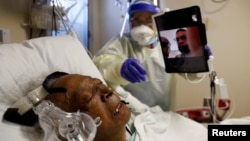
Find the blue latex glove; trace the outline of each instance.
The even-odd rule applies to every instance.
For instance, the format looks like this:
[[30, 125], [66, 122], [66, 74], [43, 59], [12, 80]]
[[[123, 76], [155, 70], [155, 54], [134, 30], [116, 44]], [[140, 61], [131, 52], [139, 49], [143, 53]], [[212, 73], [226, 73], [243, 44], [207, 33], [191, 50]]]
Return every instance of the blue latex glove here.
[[126, 59], [122, 65], [120, 72], [122, 77], [129, 81], [133, 83], [145, 81], [146, 79], [146, 70], [140, 63], [137, 59], [132, 58], [128, 58], [127, 61]]
[[208, 59], [210, 56], [213, 56], [212, 52], [209, 46], [207, 45], [205, 45], [205, 52], [207, 56]]

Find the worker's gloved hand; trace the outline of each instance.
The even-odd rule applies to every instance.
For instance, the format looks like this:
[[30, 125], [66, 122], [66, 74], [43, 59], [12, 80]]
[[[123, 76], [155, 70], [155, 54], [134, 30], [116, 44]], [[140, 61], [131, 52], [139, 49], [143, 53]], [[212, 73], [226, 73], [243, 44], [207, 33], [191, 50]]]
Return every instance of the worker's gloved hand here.
[[125, 60], [121, 67], [121, 68], [120, 72], [122, 77], [129, 81], [133, 83], [145, 81], [146, 79], [146, 70], [140, 63], [137, 59], [131, 58], [127, 58], [129, 59]]
[[207, 59], [208, 60], [210, 56], [213, 56], [211, 49], [208, 45], [205, 45], [205, 52]]

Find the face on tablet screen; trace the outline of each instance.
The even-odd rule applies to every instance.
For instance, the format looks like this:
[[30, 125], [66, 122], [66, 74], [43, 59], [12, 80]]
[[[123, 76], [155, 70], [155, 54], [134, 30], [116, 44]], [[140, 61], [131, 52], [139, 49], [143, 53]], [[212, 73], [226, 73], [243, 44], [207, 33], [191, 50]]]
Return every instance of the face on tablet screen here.
[[203, 48], [200, 40], [199, 31], [199, 27], [195, 26], [191, 27], [185, 27], [169, 30], [164, 30], [159, 32], [161, 39], [159, 40], [163, 43], [162, 44], [163, 49], [165, 45], [165, 40], [167, 40], [169, 44], [169, 51], [168, 58], [185, 57], [198, 57], [203, 55]]
[[207, 72], [208, 70], [207, 58], [204, 53], [205, 51], [204, 47], [207, 43], [206, 39], [205, 26], [201, 20], [201, 15], [199, 7], [193, 6], [194, 7], [189, 7], [177, 10], [167, 12], [158, 14], [153, 16], [153, 20], [156, 28], [161, 46], [164, 59], [165, 63], [165, 68], [166, 72], [171, 73], [188, 73]]

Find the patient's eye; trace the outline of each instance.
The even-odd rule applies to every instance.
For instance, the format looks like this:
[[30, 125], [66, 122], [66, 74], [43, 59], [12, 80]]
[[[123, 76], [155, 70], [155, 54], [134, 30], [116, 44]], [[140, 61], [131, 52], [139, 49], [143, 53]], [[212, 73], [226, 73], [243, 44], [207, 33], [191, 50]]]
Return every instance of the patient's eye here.
[[104, 94], [106, 99], [111, 97], [113, 94], [114, 93], [109, 92], [111, 93], [108, 93]]
[[93, 96], [93, 94], [89, 94], [91, 95], [88, 95], [87, 102], [88, 103], [92, 100]]

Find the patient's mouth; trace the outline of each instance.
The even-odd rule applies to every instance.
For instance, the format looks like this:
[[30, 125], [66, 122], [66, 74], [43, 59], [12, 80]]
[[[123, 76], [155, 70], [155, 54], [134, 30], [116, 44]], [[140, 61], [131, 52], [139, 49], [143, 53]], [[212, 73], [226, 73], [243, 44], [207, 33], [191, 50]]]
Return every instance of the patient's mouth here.
[[115, 117], [119, 112], [121, 107], [121, 103], [119, 103], [115, 110], [114, 115]]
[[130, 104], [129, 103], [122, 100], [120, 102], [115, 109], [114, 113], [113, 111], [113, 116], [117, 116], [120, 115], [123, 110], [123, 106], [124, 108], [126, 104]]

